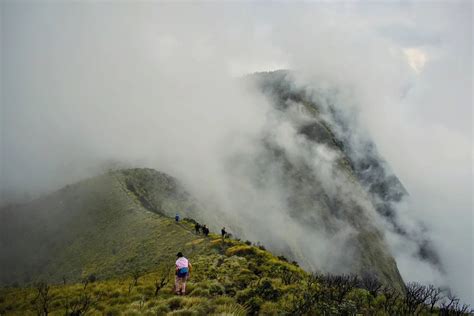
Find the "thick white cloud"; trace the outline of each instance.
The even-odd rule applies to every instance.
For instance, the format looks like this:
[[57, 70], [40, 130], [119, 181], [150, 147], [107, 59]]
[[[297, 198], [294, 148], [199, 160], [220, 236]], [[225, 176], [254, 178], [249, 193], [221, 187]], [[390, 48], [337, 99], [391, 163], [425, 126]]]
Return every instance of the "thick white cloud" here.
[[[111, 159], [156, 167], [187, 179], [204, 177], [211, 183], [220, 181], [213, 161], [219, 157], [221, 134], [239, 130], [251, 134], [264, 126], [266, 101], [235, 87], [233, 77], [247, 72], [285, 67], [301, 70], [305, 82], [317, 85], [336, 86], [343, 92], [347, 106], [358, 115], [360, 124], [373, 137], [379, 149], [410, 192], [412, 203], [409, 216], [422, 219], [432, 231], [432, 237], [445, 263], [450, 284], [466, 301], [472, 298], [473, 261], [472, 172], [472, 6], [470, 2], [378, 4], [369, 3], [325, 4], [235, 4], [69, 3], [3, 2], [1, 6], [1, 137], [1, 184], [4, 192], [11, 194], [39, 194], [97, 172], [104, 160]], [[416, 280], [413, 263], [401, 256], [399, 262], [403, 276]], [[424, 271], [422, 278], [429, 280], [431, 271]]]

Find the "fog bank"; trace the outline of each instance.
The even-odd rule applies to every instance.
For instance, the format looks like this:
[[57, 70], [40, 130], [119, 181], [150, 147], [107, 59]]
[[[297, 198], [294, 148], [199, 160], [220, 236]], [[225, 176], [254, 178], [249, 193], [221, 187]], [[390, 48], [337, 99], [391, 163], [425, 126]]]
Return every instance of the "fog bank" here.
[[[472, 128], [472, 6], [469, 2], [380, 4], [199, 4], [172, 4], [12, 2], [0, 3], [1, 13], [1, 198], [3, 203], [32, 198], [78, 180], [101, 172], [112, 165], [152, 167], [181, 179], [203, 200], [216, 200], [223, 209], [240, 209], [235, 221], [251, 218], [257, 227], [265, 227], [253, 215], [256, 209], [273, 210], [279, 214], [274, 225], [287, 228], [289, 235], [301, 240], [299, 228], [286, 218], [286, 210], [281, 209], [286, 194], [277, 174], [267, 174], [267, 185], [261, 188], [250, 185], [252, 157], [258, 157], [261, 149], [254, 140], [270, 130], [270, 137], [298, 159], [308, 159], [326, 167], [319, 172], [329, 172], [335, 153], [320, 145], [301, 152], [301, 142], [291, 122], [276, 116], [268, 99], [245, 86], [240, 85], [238, 77], [251, 72], [287, 68], [297, 70], [296, 85], [336, 92], [336, 101], [353, 118], [357, 133], [371, 138], [410, 194], [408, 204], [399, 206], [399, 211], [407, 226], [415, 220], [424, 222], [446, 268], [445, 277], [421, 265], [407, 254], [405, 241], [387, 235], [404, 279], [449, 284], [464, 300], [473, 303]], [[321, 257], [329, 237], [318, 233], [313, 237], [322, 241], [314, 250], [314, 257]], [[241, 154], [242, 169], [225, 169], [230, 160]], [[343, 229], [331, 242], [341, 241], [339, 251], [351, 232]], [[255, 236], [263, 242], [262, 238], [264, 231]], [[318, 265], [332, 265], [322, 261]]]

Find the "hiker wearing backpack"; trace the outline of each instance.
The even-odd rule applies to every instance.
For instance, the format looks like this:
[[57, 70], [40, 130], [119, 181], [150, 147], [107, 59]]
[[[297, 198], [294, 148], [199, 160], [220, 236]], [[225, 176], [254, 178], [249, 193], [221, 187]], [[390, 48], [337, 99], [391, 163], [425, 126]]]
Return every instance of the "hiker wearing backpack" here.
[[207, 237], [209, 233], [209, 230], [207, 226], [205, 224], [202, 228], [203, 234]]
[[224, 226], [221, 230], [222, 241], [223, 240], [224, 240], [226, 236], [227, 233]]
[[177, 295], [185, 295], [186, 283], [187, 279], [190, 277], [190, 273], [192, 269], [192, 266], [188, 259], [184, 257], [182, 253], [178, 251], [177, 258], [175, 268], [175, 291]]
[[195, 226], [195, 230], [196, 234], [199, 234], [200, 233], [201, 225], [200, 224], [196, 222]]
[[178, 222], [179, 222], [180, 216], [179, 218], [179, 214], [176, 214], [175, 217], [175, 221]]

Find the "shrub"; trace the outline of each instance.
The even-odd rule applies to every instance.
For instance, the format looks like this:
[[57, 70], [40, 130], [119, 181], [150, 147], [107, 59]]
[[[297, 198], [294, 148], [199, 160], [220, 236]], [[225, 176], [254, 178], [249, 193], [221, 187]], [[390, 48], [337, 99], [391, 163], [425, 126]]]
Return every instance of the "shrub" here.
[[277, 303], [271, 302], [265, 302], [260, 308], [260, 312], [259, 310], [260, 315], [277, 315], [281, 314], [281, 310]]
[[209, 291], [212, 296], [223, 295], [225, 291], [224, 287], [219, 283], [214, 283], [210, 285], [209, 290]]
[[202, 303], [208, 299], [197, 297], [185, 297], [183, 300], [183, 306], [190, 308], [194, 306], [200, 305]]
[[288, 262], [288, 260], [285, 256], [281, 255], [280, 254], [277, 258], [282, 261], [287, 262]]
[[114, 298], [110, 300], [109, 299], [109, 304], [112, 305], [122, 305], [130, 303], [130, 299], [127, 297], [123, 297], [123, 296], [121, 297]]
[[121, 312], [119, 308], [115, 307], [110, 307], [106, 309], [103, 314], [106, 316], [120, 316], [121, 314]]
[[186, 309], [180, 309], [182, 310], [177, 310], [167, 314], [168, 315], [185, 316], [196, 316], [199, 314], [195, 311], [194, 311]]
[[155, 300], [150, 300], [152, 301], [148, 301], [146, 305], [147, 308], [151, 308], [157, 306], [157, 301]]
[[245, 304], [254, 294], [252, 289], [248, 288], [241, 291], [237, 292], [236, 298], [237, 302], [241, 304]]
[[275, 288], [272, 283], [269, 279], [264, 279], [258, 286], [255, 290], [255, 294], [256, 294], [265, 300], [269, 300], [274, 301], [278, 300], [280, 298], [281, 294], [280, 290]]
[[272, 262], [272, 265], [270, 271], [270, 275], [275, 278], [280, 278], [285, 285], [296, 283], [301, 280], [304, 275], [299, 269], [287, 263], [276, 262]]
[[220, 296], [216, 298], [211, 302], [216, 305], [222, 305], [235, 303], [235, 300], [232, 298], [228, 296]]
[[226, 282], [228, 283], [224, 283], [224, 290], [225, 294], [231, 296], [235, 296], [236, 292], [237, 292], [237, 288], [236, 284], [231, 282]]
[[206, 297], [210, 296], [210, 291], [208, 289], [196, 288], [188, 295], [193, 296], [199, 296]]
[[251, 262], [248, 267], [256, 276], [261, 276], [263, 272], [262, 269], [261, 265]]
[[167, 300], [169, 301], [167, 301], [169, 308], [172, 310], [176, 310], [182, 307], [184, 303], [183, 298], [181, 297], [173, 297]]
[[122, 314], [125, 316], [140, 316], [141, 314], [141, 312], [135, 309], [128, 309]]
[[257, 254], [257, 249], [251, 246], [246, 246], [243, 245], [239, 246], [234, 246], [228, 249], [227, 248], [226, 254], [227, 256], [231, 256], [235, 255], [240, 256], [253, 256]]
[[105, 311], [107, 306], [103, 304], [97, 304], [95, 307], [95, 309], [104, 313], [105, 315]]
[[109, 294], [109, 297], [113, 298], [117, 298], [121, 295], [120, 291], [116, 290], [114, 291]]
[[364, 308], [368, 308], [373, 297], [371, 296], [370, 292], [364, 289], [361, 289], [357, 288], [348, 293], [347, 298], [348, 300], [353, 301], [356, 307], [356, 310], [361, 310]]
[[239, 304], [235, 303], [228, 303], [223, 305], [219, 305], [215, 310], [216, 314], [223, 315], [244, 316], [248, 314], [249, 310], [243, 306]]
[[166, 304], [162, 303], [162, 304], [157, 305], [155, 309], [156, 315], [162, 316], [160, 315], [166, 315], [170, 310], [169, 306]]
[[182, 219], [184, 220], [182, 221], [186, 221], [190, 223], [195, 224], [197, 223], [197, 221], [191, 218], [186, 217]]
[[87, 279], [89, 283], [93, 283], [97, 281], [97, 278], [95, 274], [92, 274], [88, 275]]
[[246, 306], [248, 306], [249, 315], [250, 314], [258, 314], [260, 310], [261, 306], [264, 302], [261, 298], [257, 296], [253, 296], [248, 302], [247, 300]]

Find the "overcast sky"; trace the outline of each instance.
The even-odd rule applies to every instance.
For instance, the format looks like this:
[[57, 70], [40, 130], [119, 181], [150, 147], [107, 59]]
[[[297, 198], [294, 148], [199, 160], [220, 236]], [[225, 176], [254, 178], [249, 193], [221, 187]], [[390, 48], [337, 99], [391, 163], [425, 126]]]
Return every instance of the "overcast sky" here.
[[[472, 5], [470, 1], [378, 3], [229, 3], [225, 4], [101, 2], [25, 2], [1, 1], [1, 146], [0, 150], [2, 199], [36, 195], [96, 173], [106, 161], [113, 160], [148, 165], [179, 175], [200, 167], [210, 143], [219, 142], [215, 131], [243, 130], [250, 132], [261, 124], [261, 113], [256, 113], [253, 105], [263, 100], [235, 92], [231, 79], [252, 72], [286, 68], [298, 70], [304, 82], [334, 86], [351, 93], [351, 106], [357, 107], [361, 124], [373, 138], [381, 152], [410, 193], [416, 217], [422, 219], [432, 231], [432, 237], [446, 264], [450, 284], [467, 301], [473, 302], [473, 227], [472, 204], [473, 189], [472, 70]], [[413, 279], [415, 270], [400, 258], [398, 264], [404, 276]]]

